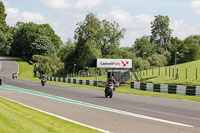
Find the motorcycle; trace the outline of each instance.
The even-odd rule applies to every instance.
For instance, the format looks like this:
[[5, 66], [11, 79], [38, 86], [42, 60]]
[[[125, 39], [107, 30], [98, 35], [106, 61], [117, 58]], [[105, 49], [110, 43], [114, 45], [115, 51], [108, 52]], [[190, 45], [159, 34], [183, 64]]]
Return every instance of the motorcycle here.
[[13, 79], [17, 78], [17, 73], [16, 72], [12, 74], [12, 77]]
[[106, 84], [105, 95], [106, 99], [109, 95], [110, 98], [112, 98], [114, 90], [115, 90], [115, 87], [119, 86], [119, 83], [114, 84], [112, 81], [107, 81]]
[[41, 81], [42, 86], [45, 86], [46, 81], [47, 80], [43, 79]]

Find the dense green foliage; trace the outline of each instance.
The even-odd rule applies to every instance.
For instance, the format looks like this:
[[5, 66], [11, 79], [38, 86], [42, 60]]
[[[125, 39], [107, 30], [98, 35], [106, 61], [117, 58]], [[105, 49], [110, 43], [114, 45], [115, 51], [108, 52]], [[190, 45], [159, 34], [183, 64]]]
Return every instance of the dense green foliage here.
[[[119, 24], [115, 22], [111, 23], [106, 20], [104, 20], [100, 21], [94, 14], [90, 13], [91, 14], [86, 15], [85, 20], [82, 22], [77, 23], [78, 28], [76, 28], [74, 36], [75, 42], [74, 41], [75, 46], [71, 47], [71, 46], [67, 46], [65, 47], [70, 47], [71, 51], [69, 52], [66, 51], [68, 56], [64, 57], [65, 65], [65, 71], [70, 72], [74, 71], [74, 65], [76, 65], [76, 67], [75, 71], [84, 70], [88, 70], [87, 65], [88, 59], [95, 58], [100, 58], [104, 57], [111, 58], [117, 58], [121, 57], [117, 55], [117, 54], [119, 50], [120, 40], [123, 36], [125, 31], [125, 29], [120, 29]], [[70, 43], [67, 43], [67, 45], [70, 45]]]
[[5, 10], [3, 2], [0, 1], [0, 53], [5, 54], [9, 54], [10, 50], [10, 48], [12, 41], [12, 34], [11, 29], [7, 26], [6, 22], [6, 18], [7, 14], [6, 15]]
[[47, 24], [43, 24], [39, 25], [31, 22], [28, 23], [18, 22], [15, 27], [15, 30], [13, 38], [12, 50], [12, 54], [16, 56], [21, 56], [31, 59], [32, 56], [36, 54], [46, 55], [51, 56], [51, 54], [56, 55], [57, 55], [57, 51], [59, 50], [62, 45], [62, 42], [59, 37], [55, 34], [53, 29]]
[[[155, 16], [155, 20], [151, 23], [151, 33], [152, 33], [151, 37], [145, 36], [142, 37], [137, 39], [132, 47], [133, 48], [133, 52], [136, 56], [141, 58], [144, 60], [146, 59], [150, 64], [151, 68], [158, 67], [180, 63], [183, 63], [200, 59], [200, 36], [198, 35], [192, 35], [188, 37], [182, 41], [176, 37], [171, 37], [172, 30], [169, 28], [169, 24], [170, 20], [169, 20], [168, 16], [164, 16], [158, 15], [159, 16]], [[140, 70], [144, 68], [144, 67], [140, 66], [137, 66]], [[176, 57], [176, 62], [175, 60]]]
[[[170, 21], [168, 16], [164, 16], [158, 15], [159, 16], [155, 16], [155, 20], [152, 22], [151, 23], [151, 42], [155, 42], [156, 45], [158, 45], [158, 48], [161, 48], [165, 50], [168, 50], [168, 44], [170, 41], [172, 31], [169, 27], [169, 23]], [[162, 52], [162, 50], [159, 50], [159, 52]]]
[[31, 42], [30, 48], [31, 46], [31, 53], [43, 55], [47, 55], [48, 57], [48, 55], [53, 57], [54, 55], [55, 57], [56, 50], [55, 52], [55, 48], [53, 44], [49, 39], [49, 38], [41, 36], [41, 37], [35, 39], [35, 40], [32, 44]]
[[32, 58], [33, 61], [37, 62], [37, 67], [35, 69], [41, 74], [46, 74], [48, 76], [55, 76], [60, 75], [58, 76], [62, 75], [62, 70], [63, 72], [64, 65], [59, 58], [43, 56], [39, 55], [34, 55]]
[[5, 12], [5, 8], [3, 3], [4, 2], [0, 1], [0, 31], [5, 32], [6, 22], [5, 20], [7, 15]]
[[80, 70], [87, 66], [87, 63], [88, 59], [93, 58], [97, 58], [102, 56], [100, 51], [97, 46], [98, 46], [98, 31], [99, 33], [98, 29], [100, 28], [100, 21], [92, 14], [90, 14], [86, 16], [84, 21], [77, 24], [78, 26], [78, 27], [75, 32], [76, 47], [74, 53], [75, 51], [75, 56], [76, 54], [74, 61], [75, 61], [74, 64], [76, 64], [77, 69]]
[[155, 44], [150, 42], [150, 37], [148, 36], [144, 36], [140, 38], [137, 38], [133, 46], [133, 51], [136, 55], [137, 57], [141, 57], [145, 59], [145, 58], [150, 56], [156, 53], [156, 49], [155, 51], [156, 46]]
[[199, 59], [200, 59], [200, 37], [199, 35], [197, 36], [190, 36], [186, 38], [183, 42], [181, 46], [180, 52], [181, 62], [186, 62], [193, 61]]

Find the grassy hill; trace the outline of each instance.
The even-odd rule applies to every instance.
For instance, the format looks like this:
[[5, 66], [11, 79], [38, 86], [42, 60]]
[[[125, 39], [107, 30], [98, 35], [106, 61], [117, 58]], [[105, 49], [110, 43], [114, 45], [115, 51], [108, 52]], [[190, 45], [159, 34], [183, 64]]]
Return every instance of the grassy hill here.
[[[136, 73], [138, 76], [139, 77], [143, 79], [146, 79], [145, 82], [159, 83], [170, 84], [176, 84], [193, 85], [200, 85], [200, 60], [195, 61], [189, 62], [187, 63], [179, 64], [175, 66], [175, 65], [164, 67], [156, 68], [148, 70], [141, 71]], [[179, 76], [178, 80], [177, 78], [176, 80], [175, 72], [176, 68]], [[134, 76], [133, 79], [134, 80], [135, 80]]]

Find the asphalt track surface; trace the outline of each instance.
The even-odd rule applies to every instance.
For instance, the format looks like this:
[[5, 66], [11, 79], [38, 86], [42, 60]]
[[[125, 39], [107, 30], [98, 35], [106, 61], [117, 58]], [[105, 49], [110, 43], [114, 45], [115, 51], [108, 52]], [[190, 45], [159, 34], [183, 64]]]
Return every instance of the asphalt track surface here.
[[[0, 63], [2, 64], [2, 68], [0, 72], [0, 77], [3, 78], [3, 84], [24, 89], [24, 92], [13, 89], [6, 89], [0, 86], [0, 97], [4, 97], [47, 112], [51, 113], [88, 125], [112, 132], [121, 133], [200, 133], [200, 102], [195, 102], [152, 97], [118, 93], [115, 92], [112, 99], [108, 98], [104, 98], [104, 92], [100, 90], [95, 90], [83, 88], [72, 87], [52, 85], [47, 83], [45, 87], [42, 87], [40, 83], [34, 82], [18, 79], [13, 80], [11, 77], [13, 72], [18, 71], [18, 64], [14, 61], [4, 58], [0, 57]], [[35, 92], [42, 92], [37, 95], [33, 94]], [[31, 90], [30, 94], [25, 92]], [[60, 101], [59, 98], [65, 99]], [[49, 97], [54, 96], [54, 99]], [[66, 102], [70, 100], [73, 102]], [[45, 97], [41, 95], [46, 95]]]

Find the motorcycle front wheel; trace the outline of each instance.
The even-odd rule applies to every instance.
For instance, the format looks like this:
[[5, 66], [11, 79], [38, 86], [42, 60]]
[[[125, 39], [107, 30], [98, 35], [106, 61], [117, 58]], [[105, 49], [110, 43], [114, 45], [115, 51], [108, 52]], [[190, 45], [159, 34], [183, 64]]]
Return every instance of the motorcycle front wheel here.
[[113, 90], [111, 90], [110, 93], [110, 98], [112, 98], [113, 94]]
[[109, 97], [108, 96], [107, 91], [105, 91], [105, 98]]

